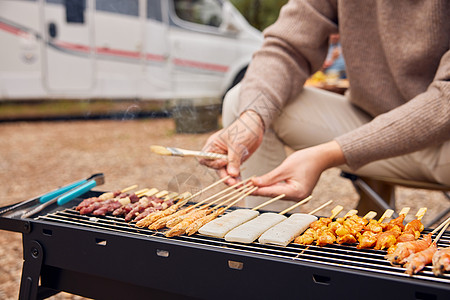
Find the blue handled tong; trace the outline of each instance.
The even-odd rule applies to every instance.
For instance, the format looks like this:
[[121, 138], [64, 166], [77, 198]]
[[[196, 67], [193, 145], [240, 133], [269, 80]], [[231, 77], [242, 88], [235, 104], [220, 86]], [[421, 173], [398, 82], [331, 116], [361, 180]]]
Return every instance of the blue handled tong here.
[[[96, 173], [85, 179], [77, 181], [47, 193], [31, 199], [18, 203], [0, 211], [0, 215], [5, 214], [4, 217], [13, 217], [20, 216], [23, 218], [28, 217], [42, 210], [46, 207], [56, 202], [60, 205], [63, 205], [76, 197], [88, 191], [92, 188], [96, 186], [104, 183], [104, 177], [103, 173]], [[39, 204], [37, 207], [29, 209], [29, 207], [33, 207], [37, 204]], [[18, 211], [17, 209], [24, 207]]]

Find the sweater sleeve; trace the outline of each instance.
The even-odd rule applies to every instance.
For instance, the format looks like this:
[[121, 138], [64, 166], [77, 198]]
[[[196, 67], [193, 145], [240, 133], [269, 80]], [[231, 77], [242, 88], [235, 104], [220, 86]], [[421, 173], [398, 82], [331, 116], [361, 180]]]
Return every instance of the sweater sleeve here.
[[352, 169], [356, 169], [366, 164], [380, 159], [384, 159], [413, 152], [429, 146], [440, 144], [450, 139], [450, 49], [442, 57], [434, 79], [425, 92], [418, 95], [406, 103], [394, 109], [375, 118], [367, 124], [335, 139], [341, 146], [348, 164]]
[[320, 69], [327, 54], [328, 48], [328, 38], [330, 34], [337, 32], [337, 5], [335, 0], [290, 0], [282, 9], [278, 20], [264, 31], [265, 40], [261, 49], [255, 53], [242, 83], [239, 111], [241, 113], [247, 110], [256, 111], [261, 117], [267, 129], [272, 122], [278, 116], [288, 100], [300, 93], [306, 80], [311, 74]]

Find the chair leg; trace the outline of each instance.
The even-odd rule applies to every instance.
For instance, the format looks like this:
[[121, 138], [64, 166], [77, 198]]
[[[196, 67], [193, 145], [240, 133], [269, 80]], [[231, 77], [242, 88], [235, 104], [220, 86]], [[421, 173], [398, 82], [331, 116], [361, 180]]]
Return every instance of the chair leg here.
[[[450, 207], [447, 208], [447, 209], [438, 214], [435, 218], [431, 220], [426, 224], [424, 225], [427, 229], [428, 228], [432, 226], [438, 222], [445, 216], [450, 213]], [[448, 192], [443, 192], [444, 196], [449, 200], [450, 200], [450, 196]]]
[[[393, 185], [388, 184], [366, 178], [361, 178], [358, 176], [344, 172], [342, 172], [341, 176], [350, 179], [355, 187], [356, 190], [360, 196], [360, 199], [356, 208], [359, 212], [364, 214], [371, 210], [375, 211], [380, 215], [384, 213], [387, 209], [391, 209], [395, 211], [395, 189]], [[398, 216], [394, 212], [394, 217]]]

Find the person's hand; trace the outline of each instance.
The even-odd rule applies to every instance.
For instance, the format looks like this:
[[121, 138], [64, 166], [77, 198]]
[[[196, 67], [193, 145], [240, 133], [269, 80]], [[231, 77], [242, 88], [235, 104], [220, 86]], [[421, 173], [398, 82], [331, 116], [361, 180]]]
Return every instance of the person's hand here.
[[240, 166], [261, 144], [264, 132], [264, 125], [260, 116], [255, 111], [246, 111], [234, 122], [229, 126], [221, 130], [210, 136], [202, 150], [206, 152], [212, 152], [216, 153], [227, 154], [227, 160], [222, 159], [214, 160], [208, 160], [204, 159], [200, 160], [201, 164], [217, 169], [219, 174], [222, 178], [228, 175], [233, 176], [225, 182], [230, 185], [236, 183], [240, 174]]
[[303, 199], [311, 194], [322, 172], [329, 168], [340, 165], [345, 164], [345, 158], [339, 145], [334, 141], [297, 151], [286, 158], [281, 165], [270, 172], [264, 175], [257, 177], [252, 180], [254, 184], [259, 187], [253, 194], [263, 196], [274, 197], [283, 194], [287, 195], [283, 199], [290, 200], [294, 200], [298, 201]]

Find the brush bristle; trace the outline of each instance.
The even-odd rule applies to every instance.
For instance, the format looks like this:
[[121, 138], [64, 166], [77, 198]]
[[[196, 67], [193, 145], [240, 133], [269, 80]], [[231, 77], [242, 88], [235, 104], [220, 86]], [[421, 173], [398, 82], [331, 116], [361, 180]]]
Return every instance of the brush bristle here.
[[172, 155], [172, 152], [165, 147], [156, 145], [152, 145], [151, 147], [150, 145], [150, 150], [155, 153], [161, 155]]

